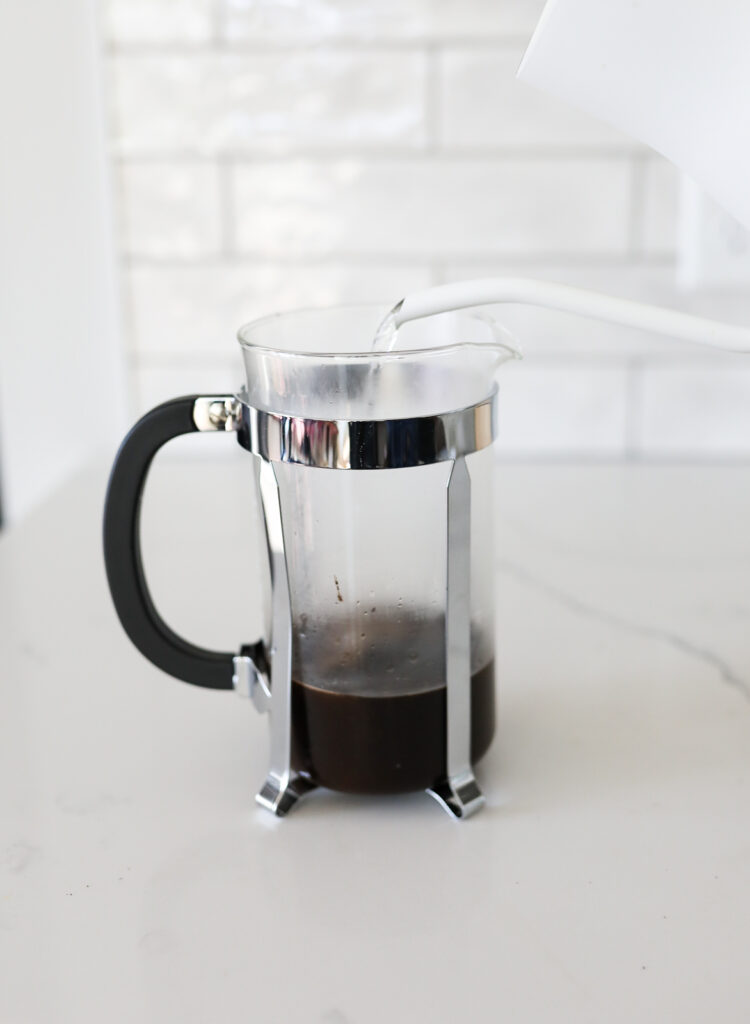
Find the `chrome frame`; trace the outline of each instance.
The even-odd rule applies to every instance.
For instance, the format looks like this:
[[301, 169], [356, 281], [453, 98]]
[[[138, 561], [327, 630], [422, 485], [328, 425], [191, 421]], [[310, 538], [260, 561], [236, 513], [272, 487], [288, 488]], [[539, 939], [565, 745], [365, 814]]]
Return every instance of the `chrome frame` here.
[[493, 442], [497, 387], [489, 398], [476, 405], [440, 414], [419, 417], [370, 421], [309, 419], [256, 409], [248, 404], [245, 395], [239, 395], [239, 443], [266, 461], [293, 463], [316, 468], [352, 470], [407, 468], [454, 460], [489, 446]]
[[261, 497], [264, 513], [271, 572], [272, 594], [272, 615], [270, 655], [271, 672], [270, 685], [271, 741], [269, 771], [265, 782], [256, 797], [257, 803], [279, 816], [285, 815], [300, 796], [314, 787], [314, 783], [293, 771], [291, 760], [292, 615], [281, 506], [277, 478], [273, 463], [261, 461], [259, 477]]
[[268, 775], [255, 800], [279, 817], [285, 815], [302, 795], [315, 787], [315, 783], [291, 768], [292, 611], [279, 488], [274, 463], [285, 462], [326, 469], [395, 469], [452, 461], [446, 493], [447, 551], [445, 642], [446, 658], [446, 778], [427, 791], [454, 817], [464, 819], [483, 807], [484, 800], [471, 766], [470, 605], [471, 565], [471, 479], [465, 456], [489, 446], [495, 438], [496, 388], [486, 401], [467, 408], [433, 416], [378, 421], [314, 420], [263, 411], [249, 406], [245, 395], [197, 399], [194, 408], [194, 421], [198, 430], [237, 430], [239, 442], [259, 459], [259, 483], [264, 515], [272, 583], [272, 615], [269, 674], [245, 652], [234, 659], [234, 683], [236, 691], [252, 698], [258, 710], [271, 712], [271, 748]]
[[446, 664], [446, 778], [426, 791], [456, 818], [467, 818], [482, 807], [485, 801], [473, 773], [471, 762], [471, 684], [470, 608], [471, 588], [471, 480], [465, 457], [454, 460], [447, 488], [447, 554], [445, 640]]

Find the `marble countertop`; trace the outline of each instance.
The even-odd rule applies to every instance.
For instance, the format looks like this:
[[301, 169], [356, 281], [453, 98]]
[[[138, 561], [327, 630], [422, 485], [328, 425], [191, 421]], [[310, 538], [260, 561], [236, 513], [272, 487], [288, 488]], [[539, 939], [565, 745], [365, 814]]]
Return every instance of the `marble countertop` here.
[[[498, 468], [497, 540], [499, 720], [496, 741], [477, 771], [488, 806], [465, 823], [451, 821], [428, 796], [356, 799], [318, 790], [281, 822], [256, 807], [252, 798], [266, 773], [267, 721], [234, 694], [200, 691], [159, 674], [126, 641], [108, 599], [100, 553], [100, 515], [105, 473], [94, 470], [67, 486], [0, 543], [0, 965], [1, 1022], [121, 1022], [360, 1024], [431, 1022], [747, 1022], [750, 998], [750, 467], [502, 466]], [[248, 476], [234, 459], [225, 463], [168, 462], [156, 468], [145, 501], [145, 558], [155, 596], [169, 621], [196, 641], [235, 648], [255, 631], [259, 609], [233, 601], [234, 581], [253, 578]]]

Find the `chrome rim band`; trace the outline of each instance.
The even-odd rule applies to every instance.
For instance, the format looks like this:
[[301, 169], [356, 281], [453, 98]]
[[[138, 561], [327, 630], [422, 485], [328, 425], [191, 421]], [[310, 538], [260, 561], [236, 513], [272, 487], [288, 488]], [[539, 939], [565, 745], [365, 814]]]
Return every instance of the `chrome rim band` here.
[[438, 415], [401, 419], [364, 421], [307, 419], [255, 409], [244, 402], [240, 395], [241, 417], [238, 439], [241, 445], [269, 462], [282, 462], [329, 469], [387, 469], [416, 467], [455, 459], [488, 447], [495, 438], [496, 387], [491, 396], [480, 404]]

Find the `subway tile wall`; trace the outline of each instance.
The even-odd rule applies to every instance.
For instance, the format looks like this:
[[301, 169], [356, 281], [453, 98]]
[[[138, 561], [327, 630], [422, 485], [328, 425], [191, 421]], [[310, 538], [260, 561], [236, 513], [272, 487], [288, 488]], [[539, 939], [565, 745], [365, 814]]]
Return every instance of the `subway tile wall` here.
[[[679, 292], [674, 281], [678, 230], [678, 175], [666, 161], [607, 126], [515, 81], [515, 71], [544, 0], [154, 0], [102, 0], [102, 34], [117, 201], [124, 303], [127, 311], [133, 412], [184, 391], [234, 388], [241, 375], [234, 339], [237, 325], [262, 314], [303, 306], [362, 301], [391, 303], [410, 289], [459, 278], [509, 274], [537, 276], [750, 323], [748, 293]], [[527, 358], [502, 372], [500, 456], [504, 458], [717, 459], [750, 455], [750, 363], [654, 337], [541, 310], [506, 307], [492, 311], [516, 333]]]

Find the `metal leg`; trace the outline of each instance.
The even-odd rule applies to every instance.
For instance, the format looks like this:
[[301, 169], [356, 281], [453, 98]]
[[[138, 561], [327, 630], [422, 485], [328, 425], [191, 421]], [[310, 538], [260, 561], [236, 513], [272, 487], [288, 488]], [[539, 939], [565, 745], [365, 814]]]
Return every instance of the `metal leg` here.
[[485, 801], [474, 776], [471, 764], [470, 562], [471, 482], [464, 456], [454, 461], [447, 489], [447, 570], [446, 593], [446, 671], [447, 777], [427, 792], [442, 804], [447, 811], [458, 818], [465, 818], [479, 810]]
[[292, 659], [292, 622], [289, 583], [284, 545], [283, 528], [278, 483], [273, 464], [262, 460], [260, 468], [260, 489], [266, 526], [271, 572], [272, 589], [271, 662], [271, 746], [269, 771], [265, 783], [255, 798], [259, 804], [279, 816], [285, 815], [301, 795], [315, 787], [312, 782], [291, 769], [291, 681]]

